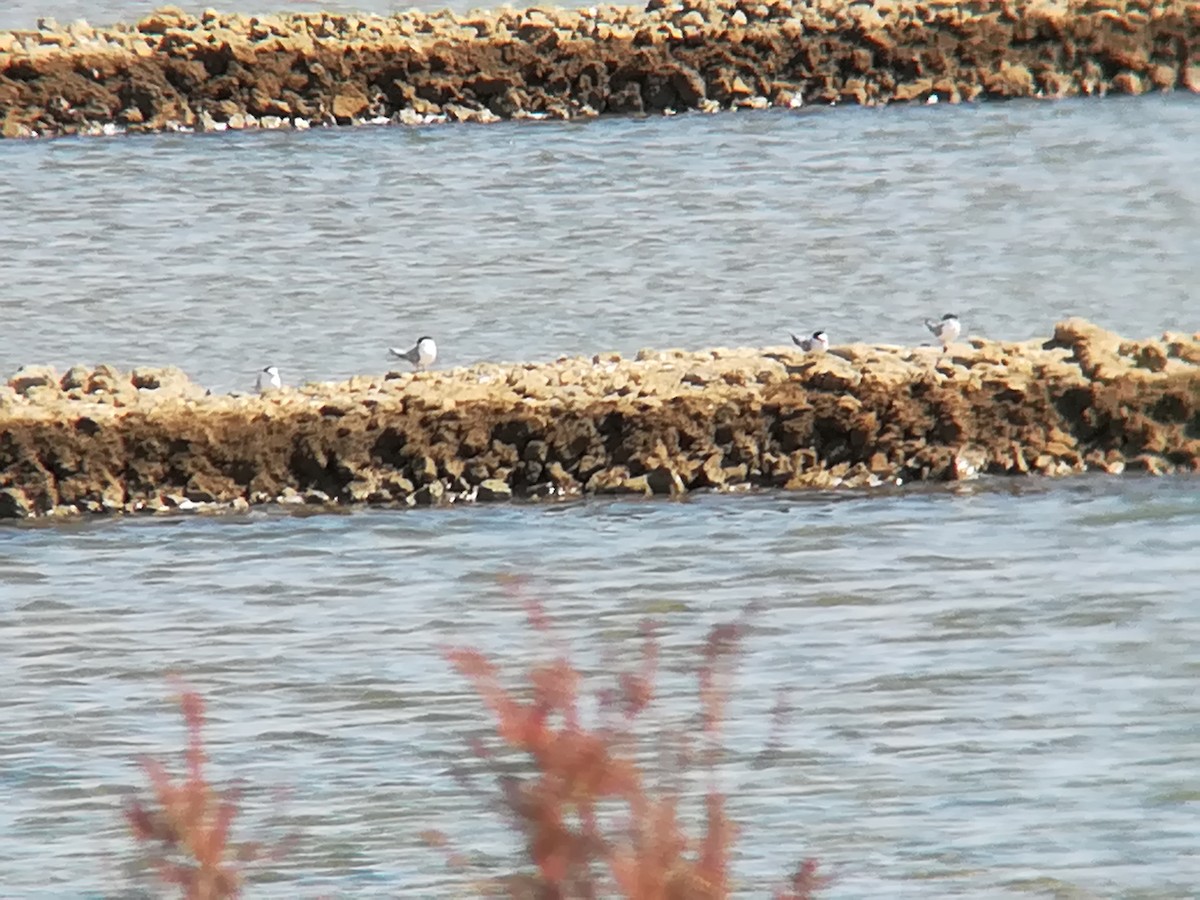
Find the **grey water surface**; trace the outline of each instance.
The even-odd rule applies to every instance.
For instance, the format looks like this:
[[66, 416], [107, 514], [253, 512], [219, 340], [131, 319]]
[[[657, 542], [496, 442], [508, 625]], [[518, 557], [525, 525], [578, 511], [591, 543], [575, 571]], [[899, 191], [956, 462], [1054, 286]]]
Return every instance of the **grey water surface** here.
[[387, 347], [434, 335], [445, 367], [485, 360], [533, 360], [644, 347], [762, 346], [788, 342], [788, 332], [827, 329], [834, 343], [856, 340], [914, 343], [929, 339], [921, 319], [955, 311], [969, 333], [1014, 340], [1049, 335], [1055, 320], [1078, 313], [1134, 337], [1200, 325], [1200, 178], [1195, 177], [1200, 99], [1182, 95], [1122, 100], [756, 113], [571, 123], [83, 139], [0, 143], [0, 259], [4, 259], [0, 372], [28, 363], [176, 364], [213, 389], [249, 388], [259, 368], [275, 363], [289, 383], [387, 370]]
[[[446, 644], [476, 645], [512, 671], [548, 651], [523, 621], [522, 598], [540, 599], [589, 672], [635, 659], [638, 624], [648, 615], [662, 624], [665, 675], [653, 722], [669, 734], [688, 727], [697, 709], [691, 676], [706, 629], [755, 602], [726, 728], [732, 753], [720, 773], [741, 828], [736, 870], [745, 896], [761, 896], [797, 855], [816, 855], [837, 877], [828, 897], [1021, 897], [1037, 885], [1067, 884], [1105, 896], [1141, 888], [1154, 897], [1191, 897], [1200, 881], [1198, 801], [1200, 494], [1195, 481], [1084, 478], [1063, 482], [989, 480], [961, 491], [697, 497], [683, 502], [609, 502], [296, 516], [273, 512], [242, 517], [112, 521], [0, 531], [0, 708], [6, 731], [0, 750], [0, 878], [8, 896], [113, 896], [139, 883], [118, 812], [121, 797], [142, 782], [135, 756], [179, 747], [183, 730], [169, 700], [173, 672], [206, 694], [212, 709], [211, 752], [218, 776], [247, 781], [245, 830], [257, 838], [299, 837], [249, 896], [461, 896], [464, 889], [417, 836], [426, 828], [442, 828], [464, 847], [505, 858], [510, 844], [497, 820], [451, 774], [487, 715], [440, 655]], [[791, 691], [777, 754], [758, 761], [771, 735], [770, 711], [781, 688]], [[520, 595], [503, 582], [512, 574], [529, 578]]]
[[[499, 872], [513, 838], [453, 777], [487, 715], [440, 653], [448, 642], [477, 645], [511, 670], [548, 649], [523, 623], [522, 595], [541, 600], [590, 673], [634, 660], [640, 620], [660, 620], [666, 671], [652, 719], [671, 734], [694, 725], [693, 666], [706, 629], [755, 603], [726, 729], [731, 754], [719, 773], [741, 827], [735, 867], [743, 895], [761, 897], [797, 857], [813, 854], [836, 876], [828, 897], [1196, 896], [1200, 889], [1200, 479], [985, 480], [962, 487], [491, 507], [128, 519], [0, 528], [0, 887], [3, 897], [132, 897], [149, 882], [120, 820], [121, 801], [143, 782], [137, 755], [175, 752], [184, 739], [168, 676], [176, 672], [208, 697], [214, 774], [245, 781], [243, 836], [297, 838], [284, 858], [263, 867], [247, 896], [463, 896], [467, 888], [417, 836], [438, 827]], [[827, 329], [835, 340], [923, 341], [922, 317], [954, 310], [971, 333], [1007, 338], [1046, 336], [1056, 319], [1079, 313], [1131, 336], [1200, 327], [1200, 184], [1194, 176], [1200, 101], [1173, 98], [605, 120], [595, 123], [0, 142], [0, 370], [30, 363], [178, 364], [215, 390], [245, 389], [268, 361], [294, 382], [385, 370], [385, 347], [436, 334], [447, 366], [654, 347], [776, 344], [791, 330]], [[762, 758], [778, 690], [792, 698], [775, 753]]]
[[[206, 9], [215, 8], [224, 13], [240, 12], [245, 15], [262, 15], [280, 12], [295, 13], [357, 13], [390, 15], [414, 8], [428, 10], [452, 9], [460, 13], [476, 7], [488, 8], [491, 4], [459, 0], [410, 0], [274, 0], [239, 0], [236, 6], [211, 0], [165, 3], [160, 0], [8, 0], [0, 10], [0, 29], [34, 29], [40, 19], [54, 19], [62, 28], [81, 18], [93, 25], [108, 25], [120, 22], [135, 23], [155, 10], [167, 6], [179, 8], [192, 15], [198, 15]], [[558, 3], [542, 3], [543, 7], [565, 5]]]

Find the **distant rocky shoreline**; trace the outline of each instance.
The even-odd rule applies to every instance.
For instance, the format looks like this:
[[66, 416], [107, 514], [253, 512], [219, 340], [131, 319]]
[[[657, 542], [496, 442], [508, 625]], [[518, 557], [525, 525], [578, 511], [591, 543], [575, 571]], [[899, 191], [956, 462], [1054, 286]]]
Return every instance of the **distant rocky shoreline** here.
[[644, 9], [606, 4], [579, 10], [536, 8], [464, 14], [407, 12], [388, 17], [316, 13], [252, 16], [206, 11], [196, 17], [167, 6], [136, 22], [104, 28], [42, 20], [37, 30], [0, 32], [0, 133], [7, 138], [129, 132], [304, 128], [312, 126], [577, 117], [848, 103], [880, 104], [1200, 89], [1200, 17], [1187, 0], [1069, 0], [1065, 3], [992, 0], [946, 5], [902, 0], [792, 2], [744, 0], [651, 0]]
[[233, 509], [266, 503], [430, 505], [439, 503], [610, 494], [679, 496], [694, 490], [737, 491], [755, 487], [826, 488], [969, 479], [983, 473], [1062, 475], [1087, 471], [1200, 472], [1200, 333], [1131, 342], [1080, 319], [1059, 323], [1051, 340], [1007, 344], [974, 338], [949, 350], [848, 345], [809, 355], [794, 348], [642, 351], [633, 361], [609, 354], [538, 364], [485, 364], [445, 371], [402, 373], [271, 391], [261, 396], [212, 395], [177, 369], [74, 368], [65, 374], [27, 366], [0, 389], [0, 518]]

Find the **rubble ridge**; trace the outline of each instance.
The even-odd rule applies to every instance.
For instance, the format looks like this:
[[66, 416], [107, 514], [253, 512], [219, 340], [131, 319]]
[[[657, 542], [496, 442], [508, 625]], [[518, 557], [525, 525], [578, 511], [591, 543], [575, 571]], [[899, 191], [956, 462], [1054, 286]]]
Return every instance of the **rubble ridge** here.
[[976, 338], [949, 348], [849, 345], [807, 355], [795, 347], [641, 351], [631, 360], [612, 353], [545, 363], [481, 364], [451, 370], [366, 376], [245, 396], [211, 394], [177, 369], [73, 368], [63, 375], [45, 367], [26, 366], [0, 390], [0, 518], [200, 509], [238, 509], [264, 503], [422, 505], [458, 501], [612, 494], [681, 496], [695, 490], [834, 488], [973, 478], [981, 474], [1162, 473], [1200, 471], [1200, 333], [1130, 341], [1079, 318], [1059, 323], [1050, 339], [1011, 343]]
[[103, 27], [41, 19], [38, 29], [0, 32], [0, 135], [14, 137], [164, 131], [211, 131], [339, 125], [558, 118], [850, 103], [955, 102], [989, 98], [1095, 96], [1200, 88], [1200, 18], [1187, 0], [978, 0], [968, 3], [932, 3], [898, 0], [793, 2], [789, 0], [651, 0], [644, 8], [604, 4], [576, 9], [538, 7], [457, 13], [410, 11], [387, 16], [312, 12], [254, 16], [163, 7], [133, 23]]

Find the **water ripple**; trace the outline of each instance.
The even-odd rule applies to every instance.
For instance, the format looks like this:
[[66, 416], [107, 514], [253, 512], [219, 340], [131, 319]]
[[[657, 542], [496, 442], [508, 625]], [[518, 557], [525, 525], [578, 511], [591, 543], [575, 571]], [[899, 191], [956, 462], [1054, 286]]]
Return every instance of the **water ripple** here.
[[[833, 896], [998, 896], [1017, 884], [1059, 882], [1094, 891], [1152, 889], [1171, 897], [1200, 877], [1188, 848], [1200, 835], [1193, 813], [1200, 624], [1189, 587], [1200, 579], [1200, 493], [1194, 480], [1082, 478], [1056, 490], [986, 481], [970, 496], [928, 490], [872, 495], [696, 497], [682, 503], [584, 502], [549, 508], [453, 508], [428, 515], [366, 510], [342, 517], [295, 517], [278, 512], [239, 519], [90, 522], [65, 530], [6, 528], [0, 536], [0, 675], [9, 686], [0, 772], [5, 797], [0, 869], [10, 892], [42, 889], [48, 865], [63, 892], [128, 890], [143, 879], [117, 813], [121, 797], [140, 783], [135, 757], [178, 747], [182, 727], [168, 704], [170, 673], [181, 673], [210, 698], [212, 754], [218, 776], [247, 780], [246, 828], [257, 834], [299, 832], [299, 844], [254, 885], [261, 896], [409, 889], [447, 897], [461, 890], [416, 836], [427, 827], [443, 827], [488, 855], [504, 858], [513, 840], [452, 778], [465, 740], [487, 721], [478, 703], [440, 657], [443, 646], [468, 642], [517, 664], [545, 651], [528, 637], [520, 600], [498, 575], [522, 572], [594, 677], [635, 656], [631, 639], [647, 613], [663, 623], [664, 657], [658, 720], [678, 730], [695, 726], [693, 667], [707, 627], [756, 602], [727, 729], [732, 751], [721, 771], [743, 830], [737, 877], [758, 896], [797, 852], [817, 854], [840, 875]], [[777, 689], [787, 687], [794, 707], [776, 751], [764, 756]], [[1170, 538], [1144, 553], [1148, 527], [1169, 528]]]
[[0, 200], [11, 215], [0, 242], [9, 274], [0, 358], [18, 362], [179, 364], [215, 389], [247, 388], [263, 359], [280, 365], [290, 381], [337, 378], [387, 368], [386, 347], [424, 332], [437, 334], [446, 366], [486, 359], [525, 360], [654, 346], [771, 345], [797, 329], [824, 326], [837, 340], [922, 341], [921, 318], [952, 306], [972, 332], [1010, 339], [1045, 333], [1057, 318], [1081, 313], [1131, 335], [1194, 327], [1190, 303], [1200, 285], [1200, 188], [1190, 172], [1199, 100], [1176, 96], [882, 111], [849, 109], [800, 115], [783, 112], [552, 124], [504, 123], [489, 128], [399, 129], [65, 141], [0, 146], [10, 177], [0, 183]]

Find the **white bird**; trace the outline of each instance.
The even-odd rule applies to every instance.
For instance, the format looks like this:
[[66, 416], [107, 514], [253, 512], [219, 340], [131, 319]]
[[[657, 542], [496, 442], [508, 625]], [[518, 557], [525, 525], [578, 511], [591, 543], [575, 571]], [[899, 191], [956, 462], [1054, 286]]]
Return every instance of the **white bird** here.
[[281, 389], [283, 385], [278, 367], [271, 365], [261, 370], [257, 377], [256, 384], [256, 388], [260, 394], [269, 389]]
[[925, 318], [925, 324], [928, 329], [941, 343], [944, 351], [961, 333], [961, 323], [955, 314], [947, 313], [938, 322]]
[[425, 370], [434, 363], [437, 357], [437, 347], [434, 339], [428, 336], [421, 336], [413, 348], [407, 351], [403, 351], [397, 348], [389, 348], [389, 352], [395, 356], [410, 361], [417, 371]]
[[807, 338], [800, 338], [794, 334], [790, 334], [794, 343], [806, 352], [817, 351], [827, 351], [830, 345], [828, 337], [825, 331], [819, 330]]

